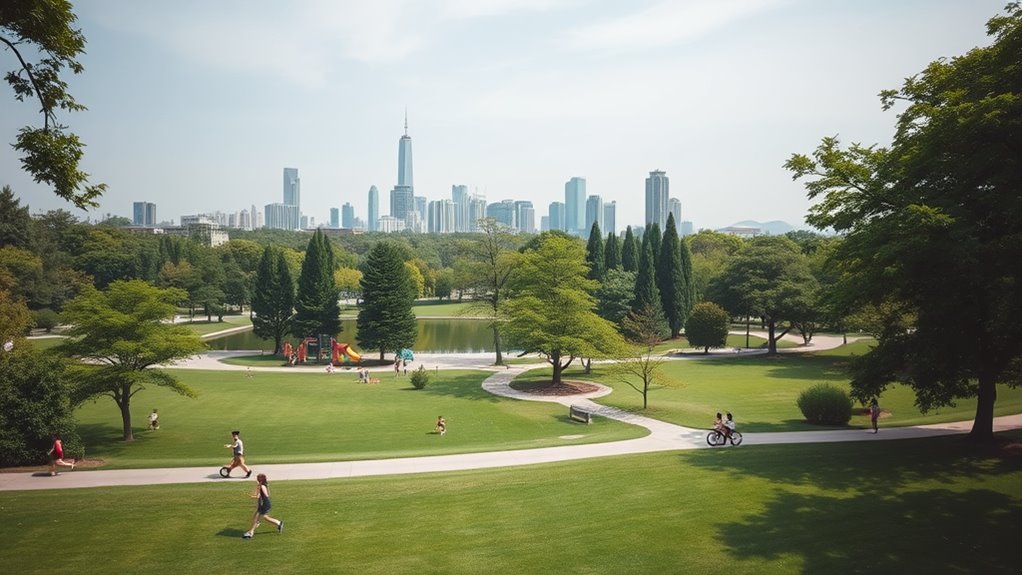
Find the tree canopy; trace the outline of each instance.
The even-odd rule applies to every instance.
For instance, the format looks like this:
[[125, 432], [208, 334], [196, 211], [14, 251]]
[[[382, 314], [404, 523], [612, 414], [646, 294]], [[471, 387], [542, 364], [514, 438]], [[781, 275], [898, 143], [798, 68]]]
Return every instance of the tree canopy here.
[[283, 339], [290, 330], [294, 315], [295, 288], [290, 269], [279, 249], [272, 246], [266, 246], [256, 272], [255, 288], [252, 295], [253, 327], [255, 334], [261, 337], [275, 340], [274, 354], [281, 353]]
[[[819, 229], [831, 228], [847, 235], [834, 256], [841, 262], [842, 277], [835, 288], [847, 304], [887, 305], [901, 312], [883, 314], [878, 345], [853, 366], [853, 394], [861, 400], [874, 397], [894, 381], [905, 382], [914, 389], [921, 410], [952, 403], [957, 398], [978, 397], [977, 408], [971, 435], [977, 439], [991, 439], [997, 383], [1017, 385], [1022, 381], [1022, 190], [1019, 154], [1022, 144], [1022, 7], [1015, 1], [986, 25], [993, 42], [954, 58], [936, 60], [897, 89], [880, 93], [884, 109], [903, 105], [890, 148], [853, 144], [843, 148], [837, 138], [825, 138], [811, 156], [795, 154], [785, 164], [796, 179], [805, 178], [808, 196], [816, 202], [806, 220]], [[901, 325], [901, 318], [916, 317], [910, 330]]]
[[295, 301], [295, 314], [292, 324], [292, 331], [297, 338], [316, 337], [321, 334], [336, 335], [341, 331], [340, 308], [338, 300], [338, 292], [334, 278], [334, 254], [329, 241], [319, 228], [309, 241], [303, 261], [301, 273], [298, 279]]
[[363, 265], [361, 285], [363, 300], [357, 319], [358, 343], [365, 350], [379, 350], [381, 361], [387, 351], [396, 352], [414, 345], [417, 335], [415, 316], [411, 309], [415, 298], [415, 288], [408, 273], [401, 248], [390, 241], [380, 241], [371, 249]]

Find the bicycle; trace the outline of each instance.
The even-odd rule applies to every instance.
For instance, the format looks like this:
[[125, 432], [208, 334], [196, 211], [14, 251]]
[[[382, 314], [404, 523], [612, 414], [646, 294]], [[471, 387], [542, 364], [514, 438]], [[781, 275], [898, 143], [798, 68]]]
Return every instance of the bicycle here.
[[[706, 440], [709, 446], [721, 446], [728, 442], [728, 437], [720, 431], [716, 429], [711, 429], [707, 435]], [[737, 431], [731, 431], [731, 442], [736, 446], [741, 444], [743, 439], [742, 434]]]

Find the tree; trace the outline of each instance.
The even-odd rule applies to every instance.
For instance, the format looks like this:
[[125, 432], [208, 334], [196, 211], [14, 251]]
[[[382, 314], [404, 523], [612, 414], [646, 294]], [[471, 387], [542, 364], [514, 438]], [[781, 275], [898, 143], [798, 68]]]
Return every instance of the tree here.
[[79, 367], [76, 399], [81, 400], [103, 395], [112, 397], [121, 411], [124, 441], [133, 441], [130, 406], [131, 399], [148, 384], [164, 387], [183, 395], [194, 397], [194, 393], [170, 372], [156, 368], [196, 354], [205, 348], [198, 335], [185, 327], [168, 322], [174, 316], [177, 302], [185, 297], [181, 290], [157, 288], [141, 280], [115, 281], [103, 292], [90, 287], [69, 303], [63, 313], [64, 320], [70, 327], [67, 340], [60, 347], [64, 353], [87, 362]]
[[469, 260], [465, 267], [465, 272], [473, 281], [479, 301], [471, 307], [473, 312], [484, 314], [488, 318], [493, 335], [495, 354], [495, 365], [503, 365], [500, 313], [499, 309], [506, 296], [506, 289], [512, 273], [520, 257], [514, 250], [515, 238], [493, 218], [486, 218], [479, 221], [479, 228], [482, 235], [479, 241], [468, 244]]
[[13, 192], [9, 186], [5, 185], [0, 191], [0, 247], [16, 247], [23, 248], [28, 247], [30, 240], [31, 224], [32, 224], [28, 206], [21, 206], [19, 200], [15, 198]]
[[662, 303], [655, 279], [655, 271], [653, 261], [652, 249], [648, 241], [643, 240], [642, 252], [636, 277], [634, 296], [631, 303], [632, 311], [639, 312], [648, 306], [663, 320]]
[[514, 272], [512, 281], [515, 297], [503, 301], [502, 312], [507, 319], [505, 331], [510, 341], [527, 353], [539, 353], [553, 366], [552, 385], [560, 385], [563, 370], [577, 358], [611, 356], [618, 353], [623, 343], [613, 324], [594, 313], [595, 300], [591, 293], [599, 283], [586, 277], [588, 271], [582, 247], [574, 240], [547, 234], [537, 248], [526, 250]]
[[609, 232], [607, 238], [604, 249], [605, 257], [605, 270], [620, 269], [621, 267], [621, 263], [620, 244], [616, 235], [612, 232]]
[[708, 230], [701, 230], [697, 233], [683, 238], [683, 244], [690, 249], [691, 257], [691, 282], [694, 293], [693, 302], [711, 299], [708, 294], [708, 289], [711, 283], [723, 273], [731, 259], [745, 244], [745, 240], [737, 236], [722, 233]]
[[631, 309], [631, 302], [634, 296], [636, 281], [636, 273], [628, 272], [618, 269], [608, 269], [604, 281], [600, 284], [595, 293], [597, 301], [597, 314], [618, 326]]
[[294, 285], [289, 267], [279, 250], [268, 245], [264, 250], [256, 274], [255, 288], [252, 297], [252, 309], [254, 313], [252, 320], [254, 333], [260, 337], [275, 340], [274, 355], [281, 353], [283, 337], [290, 331], [294, 312]]
[[14, 148], [23, 154], [22, 166], [37, 182], [52, 186], [56, 194], [83, 209], [98, 206], [97, 199], [106, 188], [106, 184], [88, 185], [88, 175], [79, 169], [84, 147], [78, 137], [58, 121], [58, 110], [70, 112], [85, 110], [72, 96], [62, 75], [65, 69], [77, 75], [84, 69], [77, 59], [84, 51], [85, 39], [80, 30], [73, 27], [77, 18], [73, 12], [71, 3], [65, 0], [27, 0], [5, 4], [0, 11], [0, 41], [14, 54], [18, 64], [16, 69], [6, 74], [5, 79], [12, 87], [18, 101], [37, 100], [43, 119], [43, 127], [26, 126], [19, 131]]
[[444, 268], [437, 273], [434, 291], [434, 295], [441, 300], [445, 298], [450, 300], [453, 288], [454, 276], [453, 270], [449, 268]]
[[[610, 369], [610, 376], [628, 385], [643, 395], [643, 409], [648, 408], [648, 393], [654, 385], [663, 384], [664, 380], [661, 370], [662, 365], [666, 360], [662, 355], [654, 354], [654, 347], [669, 334], [669, 330], [657, 308], [647, 305], [637, 312], [631, 311], [623, 321], [623, 328], [629, 339], [635, 345], [633, 354], [619, 359]], [[638, 385], [632, 378], [638, 378]]]
[[818, 288], [817, 282], [810, 272], [804, 256], [794, 242], [782, 236], [762, 236], [755, 239], [738, 253], [718, 281], [717, 290], [726, 309], [736, 314], [749, 314], [763, 318], [768, 332], [768, 355], [776, 355], [776, 342], [788, 332], [790, 325], [781, 332], [776, 333], [781, 322], [794, 320], [797, 311], [803, 310], [810, 305], [806, 301], [815, 295]]
[[639, 252], [631, 226], [627, 226], [625, 236], [621, 249], [621, 263], [624, 271], [637, 272], [640, 257]]
[[358, 298], [361, 293], [361, 289], [360, 282], [362, 278], [362, 274], [358, 269], [342, 267], [334, 271], [334, 281], [342, 297], [346, 299], [351, 298]]
[[679, 240], [673, 214], [669, 214], [661, 245], [660, 258], [658, 263], [656, 276], [664, 315], [669, 327], [672, 338], [678, 337], [687, 319], [688, 302], [686, 301], [687, 289], [681, 266]]
[[340, 308], [338, 300], [338, 292], [334, 279], [334, 263], [333, 252], [326, 237], [318, 228], [309, 242], [298, 281], [295, 302], [295, 314], [292, 324], [292, 331], [297, 338], [315, 337], [321, 334], [336, 335], [341, 331]]
[[[957, 398], [977, 397], [977, 409], [970, 436], [978, 440], [991, 440], [998, 382], [1017, 386], [1022, 380], [1022, 241], [1022, 173], [1017, 162], [1022, 144], [1022, 68], [1022, 6], [1015, 1], [986, 25], [994, 43], [957, 57], [933, 61], [921, 73], [906, 80], [901, 89], [881, 92], [884, 109], [904, 103], [890, 148], [854, 144], [844, 149], [836, 138], [825, 138], [811, 157], [795, 154], [785, 164], [796, 179], [805, 178], [809, 198], [817, 200], [806, 220], [818, 229], [832, 228], [847, 235], [836, 253], [844, 272], [836, 289], [850, 304], [891, 304], [907, 313], [884, 314], [878, 345], [853, 365], [852, 392], [859, 401], [876, 396], [895, 380], [913, 387], [921, 410], [953, 403]], [[916, 317], [910, 330], [899, 325], [906, 314]]]
[[642, 242], [646, 243], [648, 242], [652, 250], [653, 260], [655, 265], [659, 263], [662, 239], [662, 234], [658, 223], [654, 222], [647, 226], [644, 232]]
[[585, 253], [585, 259], [589, 266], [588, 277], [598, 282], [603, 280], [605, 273], [605, 260], [604, 245], [602, 237], [602, 233], [597, 222], [593, 222]]
[[709, 348], [718, 348], [726, 346], [730, 321], [730, 317], [726, 310], [713, 302], [703, 302], [695, 305], [685, 327], [686, 338], [693, 347], [704, 347], [704, 353], [708, 353]]
[[416, 319], [412, 307], [416, 294], [403, 258], [402, 251], [394, 242], [380, 241], [371, 249], [363, 265], [361, 286], [363, 297], [363, 303], [357, 318], [358, 343], [364, 350], [379, 349], [381, 362], [386, 351], [397, 352], [404, 348], [413, 348], [417, 335]]

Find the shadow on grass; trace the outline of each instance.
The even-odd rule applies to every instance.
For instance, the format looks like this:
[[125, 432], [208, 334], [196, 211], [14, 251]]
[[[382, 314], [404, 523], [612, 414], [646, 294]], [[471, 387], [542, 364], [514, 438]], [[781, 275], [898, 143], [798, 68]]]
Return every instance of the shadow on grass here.
[[817, 425], [811, 424], [802, 419], [789, 419], [776, 422], [739, 421], [739, 431], [752, 433], [771, 432], [810, 431], [849, 430], [864, 429], [864, 427], [858, 426], [837, 426]]
[[429, 374], [430, 378], [428, 385], [423, 390], [418, 390], [413, 387], [402, 388], [403, 390], [421, 393], [432, 396], [440, 396], [474, 400], [495, 403], [502, 399], [482, 389], [481, 382], [490, 374], [470, 373], [465, 373], [453, 375], [438, 374], [434, 372]]
[[[99, 450], [107, 457], [114, 457], [122, 455], [131, 443], [136, 443], [144, 438], [145, 427], [141, 427], [134, 430], [135, 442], [124, 442], [123, 437], [123, 431], [118, 418], [118, 425], [95, 423], [78, 424], [77, 430], [87, 452]], [[110, 410], [115, 409], [111, 402]]]
[[1017, 528], [1022, 522], [1022, 508], [1015, 499], [994, 491], [975, 489], [959, 492], [942, 489], [931, 489], [900, 494], [890, 490], [851, 497], [811, 495], [783, 492], [767, 504], [764, 510], [738, 523], [719, 525], [720, 539], [727, 552], [739, 559], [754, 558], [782, 561], [790, 555], [802, 558], [801, 573], [1014, 573], [1018, 567]]
[[243, 529], [235, 528], [225, 528], [217, 533], [217, 536], [222, 537], [237, 538], [241, 538], [245, 532]]

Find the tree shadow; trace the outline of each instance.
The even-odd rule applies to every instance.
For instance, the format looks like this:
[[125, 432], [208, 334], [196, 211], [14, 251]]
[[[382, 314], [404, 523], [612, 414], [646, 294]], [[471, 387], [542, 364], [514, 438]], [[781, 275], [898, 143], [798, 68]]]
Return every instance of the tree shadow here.
[[889, 489], [884, 495], [864, 494], [855, 497], [810, 495], [790, 492], [779, 493], [762, 511], [739, 522], [716, 526], [727, 552], [739, 559], [758, 558], [781, 563], [795, 556], [802, 561], [800, 571], [806, 573], [1017, 573], [1020, 557], [1016, 541], [1017, 527], [1022, 524], [1022, 508], [1016, 500], [1001, 493], [980, 489], [957, 492], [942, 488], [901, 494]]
[[[118, 417], [118, 425], [112, 425], [105, 423], [79, 423], [77, 427], [78, 434], [88, 451], [100, 450], [106, 458], [123, 454], [131, 443], [123, 440], [123, 431]], [[134, 430], [136, 442], [140, 439], [145, 428], [141, 427]]]
[[865, 428], [866, 427], [849, 425], [843, 426], [813, 425], [807, 422], [803, 419], [786, 419], [788, 420], [766, 422], [756, 421], [740, 421], [739, 431], [746, 433], [760, 433], [783, 432], [806, 431], [856, 430]]

